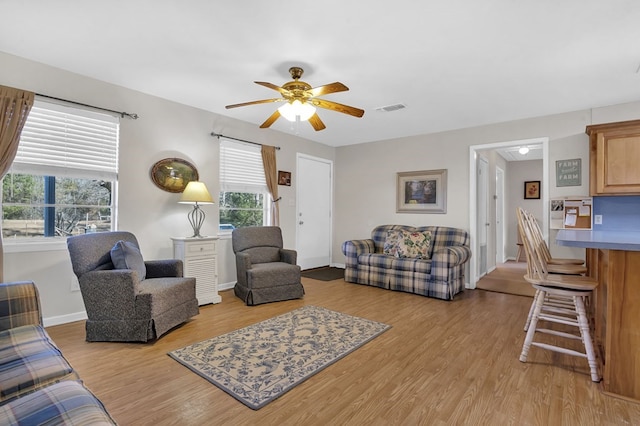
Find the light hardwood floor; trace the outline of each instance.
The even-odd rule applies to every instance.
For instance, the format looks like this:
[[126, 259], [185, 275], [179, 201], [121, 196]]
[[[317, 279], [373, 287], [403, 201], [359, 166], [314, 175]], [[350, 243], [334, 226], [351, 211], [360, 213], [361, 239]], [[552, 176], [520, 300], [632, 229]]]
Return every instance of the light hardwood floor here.
[[[47, 328], [49, 333], [87, 385], [105, 404], [108, 410], [121, 425], [432, 425], [468, 424], [505, 425], [615, 425], [640, 424], [640, 405], [601, 394], [600, 385], [591, 382], [585, 360], [533, 348], [526, 364], [517, 361], [525, 334], [522, 329], [531, 302], [530, 298], [480, 290], [467, 290], [449, 302], [420, 296], [346, 283], [342, 280], [327, 282], [303, 279], [306, 292], [304, 299], [247, 307], [229, 291], [222, 292], [222, 304], [204, 306], [195, 318], [151, 344], [90, 343], [84, 342], [84, 321]], [[392, 328], [354, 352], [315, 375], [258, 411], [252, 410], [170, 358], [167, 352], [292, 310], [307, 303], [390, 324]]]
[[476, 287], [480, 289], [532, 297], [535, 295], [535, 289], [523, 278], [526, 273], [527, 262], [520, 262], [508, 261], [504, 263], [498, 263], [495, 269], [485, 275], [476, 283]]

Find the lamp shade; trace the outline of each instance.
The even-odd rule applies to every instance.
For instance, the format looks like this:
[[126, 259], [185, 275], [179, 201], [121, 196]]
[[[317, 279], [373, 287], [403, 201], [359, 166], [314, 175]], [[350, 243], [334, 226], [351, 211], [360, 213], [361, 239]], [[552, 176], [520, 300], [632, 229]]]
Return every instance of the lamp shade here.
[[288, 102], [278, 108], [279, 113], [286, 119], [289, 121], [294, 122], [299, 118], [300, 121], [306, 121], [314, 115], [316, 111], [316, 108], [308, 103], [303, 103], [298, 100], [294, 100], [292, 103]]
[[213, 199], [206, 186], [203, 182], [195, 181], [190, 181], [185, 188], [179, 201], [179, 203], [188, 204], [213, 204]]

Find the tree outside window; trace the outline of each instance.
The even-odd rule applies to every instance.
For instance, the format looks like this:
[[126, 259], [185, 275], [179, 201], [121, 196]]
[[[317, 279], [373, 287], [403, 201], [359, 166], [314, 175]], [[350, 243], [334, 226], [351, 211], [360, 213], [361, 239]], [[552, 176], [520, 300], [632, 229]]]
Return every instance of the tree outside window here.
[[68, 236], [82, 233], [107, 231], [111, 229], [111, 211], [112, 185], [110, 181], [13, 173], [9, 173], [2, 180], [2, 190], [3, 238], [11, 238]]
[[264, 224], [265, 210], [264, 199], [265, 201], [265, 194], [258, 193], [236, 192], [221, 192], [219, 202], [220, 226], [221, 230], [229, 230], [240, 227], [251, 226], [259, 226]]

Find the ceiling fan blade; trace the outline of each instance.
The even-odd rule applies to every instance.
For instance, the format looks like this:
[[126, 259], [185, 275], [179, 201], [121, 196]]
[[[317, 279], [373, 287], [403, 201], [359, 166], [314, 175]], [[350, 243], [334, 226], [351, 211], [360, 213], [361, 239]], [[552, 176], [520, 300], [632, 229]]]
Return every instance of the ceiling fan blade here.
[[325, 129], [326, 127], [325, 125], [319, 117], [317, 113], [315, 113], [308, 120], [315, 130], [318, 131]]
[[267, 82], [265, 82], [255, 81], [256, 84], [261, 85], [263, 86], [277, 91], [284, 95], [288, 95], [287, 96], [291, 95], [291, 92], [288, 90], [274, 84]]
[[278, 110], [276, 109], [274, 113], [261, 125], [260, 124], [260, 128], [267, 128], [271, 126], [280, 116], [280, 114]]
[[283, 98], [275, 98], [273, 99], [267, 99], [248, 102], [236, 104], [228, 105], [224, 108], [229, 109], [239, 107], [247, 106], [251, 105], [268, 103], [285, 101], [285, 99]]
[[347, 91], [350, 89], [343, 84], [339, 82], [335, 82], [325, 85], [316, 87], [306, 91], [311, 97], [315, 97], [324, 95], [332, 93]]
[[357, 117], [362, 117], [365, 111], [361, 109], [349, 106], [326, 100], [313, 98], [307, 101], [315, 106], [343, 113]]

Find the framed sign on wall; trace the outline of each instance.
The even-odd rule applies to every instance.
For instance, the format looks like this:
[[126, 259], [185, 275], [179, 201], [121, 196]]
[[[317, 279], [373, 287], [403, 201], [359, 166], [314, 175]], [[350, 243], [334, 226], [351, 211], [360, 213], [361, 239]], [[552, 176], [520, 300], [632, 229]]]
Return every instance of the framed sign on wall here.
[[556, 161], [556, 187], [573, 186], [581, 186], [581, 159], [569, 159], [567, 160], [560, 160]]

